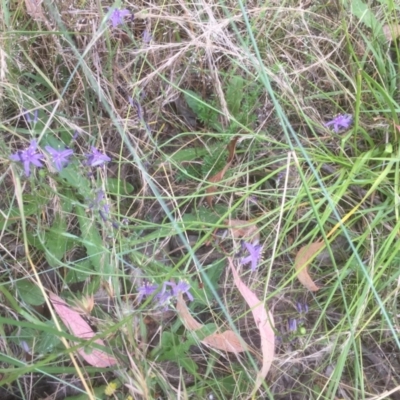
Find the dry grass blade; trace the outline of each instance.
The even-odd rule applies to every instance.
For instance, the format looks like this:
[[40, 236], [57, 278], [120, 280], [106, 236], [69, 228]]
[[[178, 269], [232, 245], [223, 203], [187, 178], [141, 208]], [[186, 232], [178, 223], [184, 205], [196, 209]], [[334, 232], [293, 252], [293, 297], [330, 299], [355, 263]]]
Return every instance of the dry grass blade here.
[[[228, 330], [221, 333], [215, 333], [207, 336], [200, 342], [214, 349], [229, 352], [235, 353], [235, 354], [249, 350], [241, 338], [234, 332], [230, 330]], [[184, 301], [182, 295], [178, 296], [177, 304], [176, 308], [180, 317], [184, 323], [187, 329], [194, 331], [199, 330], [204, 327], [204, 326], [195, 320], [191, 314]]]
[[[232, 161], [234, 157], [236, 145], [239, 136], [235, 136], [230, 142], [227, 147], [229, 152], [226, 166], [220, 171], [212, 177], [209, 180], [210, 183], [216, 183], [220, 182], [223, 178], [226, 172], [229, 168]], [[212, 207], [212, 202], [214, 194], [216, 190], [216, 186], [214, 185], [208, 188], [207, 187], [206, 194], [207, 192], [206, 200], [210, 207]]]
[[[78, 312], [70, 308], [67, 303], [58, 296], [53, 293], [49, 293], [49, 298], [57, 314], [62, 321], [75, 336], [82, 339], [89, 339], [94, 338], [95, 334], [89, 325], [81, 316]], [[96, 349], [92, 349], [90, 353], [86, 353], [84, 349], [78, 349], [78, 352], [87, 363], [95, 367], [106, 368], [117, 364], [117, 360], [100, 350]], [[93, 342], [104, 347], [104, 342], [100, 339], [98, 339]]]
[[257, 373], [257, 379], [253, 390], [253, 394], [255, 393], [263, 382], [269, 371], [275, 354], [275, 344], [274, 321], [272, 313], [267, 311], [263, 303], [257, 297], [244, 283], [239, 276], [231, 258], [228, 258], [229, 263], [234, 279], [235, 284], [243, 297], [251, 309], [255, 321], [260, 333], [263, 361], [261, 370]]
[[317, 291], [320, 289], [314, 282], [310, 276], [308, 272], [308, 266], [310, 262], [318, 251], [324, 247], [324, 241], [319, 242], [315, 242], [301, 248], [298, 252], [296, 256], [294, 265], [297, 272], [297, 277], [302, 284], [310, 291]]
[[44, 14], [43, 11], [42, 4], [42, 0], [25, 0], [25, 3], [27, 10], [28, 15], [34, 20], [42, 20], [42, 21], [46, 19]]

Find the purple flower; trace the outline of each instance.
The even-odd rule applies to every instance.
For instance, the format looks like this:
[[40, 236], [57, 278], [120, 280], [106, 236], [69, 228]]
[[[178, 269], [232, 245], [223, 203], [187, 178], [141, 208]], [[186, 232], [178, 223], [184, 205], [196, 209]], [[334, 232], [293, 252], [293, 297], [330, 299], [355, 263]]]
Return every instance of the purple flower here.
[[296, 303], [296, 308], [299, 313], [307, 313], [309, 309], [307, 303], [303, 303], [299, 302]]
[[155, 293], [158, 288], [158, 285], [156, 284], [152, 285], [147, 282], [145, 284], [141, 286], [138, 290], [138, 302], [140, 302], [145, 298], [147, 298], [151, 296]]
[[27, 122], [30, 123], [36, 124], [38, 120], [38, 109], [34, 110], [32, 117], [30, 112], [24, 109], [24, 117], [25, 117]]
[[144, 31], [142, 36], [143, 40], [144, 43], [147, 44], [152, 40], [152, 36], [150, 32], [149, 32], [146, 27], [146, 29]]
[[43, 165], [41, 161], [43, 160], [43, 155], [36, 152], [37, 146], [37, 142], [34, 140], [32, 140], [29, 147], [25, 150], [21, 151], [22, 150], [18, 151], [10, 156], [11, 160], [22, 163], [24, 167], [25, 174], [29, 177], [30, 173], [30, 163], [37, 167], [41, 168]]
[[189, 292], [190, 288], [190, 284], [184, 281], [179, 281], [178, 285], [173, 282], [165, 282], [164, 285], [167, 286], [171, 286], [172, 291], [172, 295], [176, 297], [177, 296], [181, 293], [187, 295], [190, 301], [193, 301], [194, 299], [193, 295]]
[[[133, 16], [129, 10], [125, 9], [121, 9], [115, 8], [111, 13], [109, 17], [109, 21], [111, 21], [113, 28], [114, 28], [124, 23], [124, 17], [129, 16]], [[110, 10], [109, 6], [108, 9], [109, 10]]]
[[[138, 301], [141, 302], [145, 298], [153, 296], [155, 294], [154, 299], [159, 306], [167, 308], [169, 303], [173, 297], [177, 296], [181, 293], [187, 295], [190, 301], [194, 299], [192, 295], [189, 291], [191, 286], [185, 281], [181, 281], [177, 284], [174, 282], [167, 281], [162, 284], [161, 291], [159, 285], [155, 284], [152, 285], [147, 282], [138, 290]], [[154, 293], [159, 290], [160, 291], [156, 294]]]
[[85, 155], [87, 159], [87, 164], [91, 167], [101, 166], [102, 165], [106, 162], [112, 161], [111, 160], [111, 158], [97, 150], [96, 148], [92, 146], [91, 149], [91, 153]]
[[249, 255], [241, 259], [241, 264], [244, 265], [251, 263], [251, 271], [253, 271], [254, 272], [257, 268], [259, 260], [260, 260], [263, 246], [258, 244], [252, 244], [247, 242], [243, 242], [246, 248], [249, 253]]
[[325, 124], [326, 127], [333, 127], [333, 131], [336, 133], [343, 129], [347, 129], [351, 126], [353, 119], [354, 118], [350, 115], [339, 115], [330, 121]]
[[288, 327], [289, 331], [293, 332], [297, 330], [297, 320], [294, 318], [289, 318], [288, 323]]
[[107, 221], [109, 217], [110, 207], [108, 204], [105, 204], [99, 211], [100, 216], [103, 220], [105, 222]]
[[54, 165], [58, 172], [59, 172], [68, 164], [69, 160], [68, 158], [73, 154], [73, 150], [69, 149], [61, 150], [57, 150], [53, 148], [50, 146], [45, 146], [45, 150], [51, 155]]

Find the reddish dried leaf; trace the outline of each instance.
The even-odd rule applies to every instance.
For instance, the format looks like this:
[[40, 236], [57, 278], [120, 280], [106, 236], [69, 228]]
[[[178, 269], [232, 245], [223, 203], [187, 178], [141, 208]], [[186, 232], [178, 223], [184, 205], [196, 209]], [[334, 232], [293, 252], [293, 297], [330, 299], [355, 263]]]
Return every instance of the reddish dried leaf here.
[[176, 309], [180, 317], [184, 323], [185, 327], [189, 330], [193, 331], [201, 329], [204, 326], [194, 319], [186, 305], [185, 300], [184, 302], [183, 297], [181, 293], [177, 298], [177, 302]]
[[[77, 337], [83, 339], [90, 339], [96, 335], [91, 328], [78, 312], [70, 308], [66, 302], [53, 293], [49, 293], [49, 298], [57, 314], [70, 331]], [[77, 351], [87, 363], [93, 366], [104, 368], [117, 364], [117, 360], [100, 350], [96, 349], [91, 349], [88, 355], [82, 347]], [[104, 347], [104, 342], [100, 339], [98, 339], [93, 342]]]
[[45, 16], [43, 12], [42, 5], [42, 0], [25, 0], [25, 3], [27, 10], [28, 15], [34, 20], [45, 20]]
[[[247, 350], [247, 347], [241, 338], [232, 331], [228, 330], [222, 333], [214, 333], [204, 338], [201, 342], [206, 345], [210, 347], [215, 349], [234, 353], [236, 354]], [[178, 296], [177, 304], [176, 308], [180, 317], [184, 323], [185, 327], [189, 330], [194, 331], [198, 330], [204, 327], [204, 326], [194, 319], [187, 307], [182, 295]]]
[[298, 252], [296, 256], [294, 266], [297, 272], [297, 277], [302, 284], [310, 291], [317, 291], [320, 289], [314, 282], [310, 276], [308, 272], [308, 268], [309, 264], [317, 252], [324, 246], [324, 242], [323, 241], [319, 242], [315, 242], [301, 248]]
[[246, 345], [243, 341], [236, 333], [231, 330], [227, 330], [222, 333], [215, 333], [204, 338], [201, 342], [211, 347], [223, 351], [237, 353], [246, 351], [248, 349]]
[[274, 321], [272, 313], [267, 311], [263, 303], [257, 297], [244, 283], [239, 276], [234, 266], [231, 258], [228, 258], [229, 264], [233, 274], [235, 284], [243, 297], [251, 309], [255, 321], [260, 333], [261, 341], [261, 347], [263, 359], [261, 370], [257, 373], [257, 378], [253, 392], [254, 394], [263, 382], [269, 371], [274, 357], [275, 347]]
[[[235, 136], [230, 142], [227, 147], [228, 151], [228, 155], [227, 162], [224, 168], [212, 177], [208, 179], [210, 183], [216, 183], [220, 182], [223, 178], [226, 172], [229, 168], [231, 163], [233, 160], [235, 152], [236, 144], [238, 140], [239, 136]], [[216, 190], [216, 186], [214, 185], [206, 189], [207, 196], [206, 197], [207, 203], [208, 203], [211, 208], [212, 206], [212, 202], [214, 194]]]

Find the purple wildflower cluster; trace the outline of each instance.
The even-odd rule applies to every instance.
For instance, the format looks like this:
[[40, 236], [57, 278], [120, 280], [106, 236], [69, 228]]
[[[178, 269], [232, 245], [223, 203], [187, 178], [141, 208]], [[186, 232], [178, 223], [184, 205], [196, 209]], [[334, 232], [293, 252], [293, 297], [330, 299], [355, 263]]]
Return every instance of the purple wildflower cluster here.
[[167, 308], [171, 300], [176, 297], [180, 294], [186, 294], [189, 300], [193, 301], [193, 297], [189, 290], [190, 290], [190, 285], [185, 281], [181, 281], [177, 284], [171, 281], [167, 281], [161, 285], [155, 284], [151, 284], [147, 282], [138, 289], [138, 302], [141, 302], [145, 299], [154, 296], [153, 300], [158, 306], [163, 308]]
[[[116, 26], [121, 25], [125, 22], [124, 18], [130, 16], [133, 20], [134, 16], [129, 10], [125, 9], [120, 9], [116, 8], [112, 10], [112, 11], [107, 20], [111, 22], [113, 28], [118, 27]], [[108, 11], [110, 11], [111, 7], [107, 7]]]
[[340, 132], [339, 131], [348, 129], [351, 125], [353, 120], [353, 116], [345, 114], [343, 115], [339, 115], [330, 121], [326, 123], [325, 124], [326, 127], [332, 127], [333, 131], [336, 133]]
[[[38, 145], [35, 139], [30, 142], [29, 147], [24, 150], [19, 150], [15, 153], [10, 155], [10, 159], [13, 161], [20, 162], [23, 164], [25, 175], [29, 177], [31, 164], [35, 167], [42, 168], [43, 166], [44, 156], [38, 150]], [[55, 169], [59, 172], [70, 162], [70, 157], [75, 153], [70, 149], [64, 149], [62, 150], [56, 149], [50, 146], [45, 146], [45, 150], [50, 156]], [[107, 162], [111, 161], [111, 158], [97, 150], [97, 149], [91, 146], [91, 152], [85, 155], [87, 160], [86, 165], [92, 167], [96, 167], [104, 165]]]
[[30, 176], [30, 164], [39, 168], [43, 167], [43, 155], [37, 152], [37, 142], [34, 140], [32, 140], [28, 148], [24, 150], [20, 150], [10, 156], [11, 161], [22, 162], [26, 176]]
[[248, 242], [242, 242], [242, 248], [243, 246], [247, 249], [248, 255], [242, 258], [240, 262], [243, 265], [251, 264], [251, 271], [253, 271], [254, 272], [257, 268], [262, 255], [263, 246], [257, 243], [257, 242], [253, 244]]

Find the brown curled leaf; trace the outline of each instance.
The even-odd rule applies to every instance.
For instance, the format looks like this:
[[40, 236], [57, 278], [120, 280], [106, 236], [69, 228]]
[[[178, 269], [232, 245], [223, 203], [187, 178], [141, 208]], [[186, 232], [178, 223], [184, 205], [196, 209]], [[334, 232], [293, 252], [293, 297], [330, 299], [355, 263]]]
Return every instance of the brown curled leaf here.
[[[95, 334], [90, 326], [77, 311], [73, 310], [63, 299], [53, 293], [49, 293], [49, 298], [53, 306], [55, 311], [65, 325], [75, 337], [82, 339], [89, 339], [94, 338]], [[98, 349], [92, 349], [87, 353], [83, 347], [77, 350], [81, 357], [89, 364], [96, 367], [105, 368], [117, 364], [117, 360], [103, 351]], [[100, 339], [97, 339], [93, 342], [101, 346], [105, 346], [104, 342]]]
[[[239, 336], [235, 332], [228, 330], [221, 333], [214, 333], [208, 336], [201, 340], [201, 344], [202, 343], [214, 349], [229, 352], [235, 353], [236, 354], [248, 350], [247, 346]], [[194, 331], [202, 329], [204, 326], [194, 319], [186, 305], [185, 301], [183, 299], [182, 295], [179, 295], [177, 301], [176, 309], [185, 326], [189, 330]]]
[[266, 308], [263, 303], [257, 297], [245, 284], [241, 279], [233, 263], [232, 258], [228, 258], [229, 263], [234, 279], [235, 284], [251, 310], [256, 324], [259, 330], [261, 339], [262, 361], [262, 369], [258, 372], [256, 381], [253, 390], [253, 394], [256, 392], [263, 382], [269, 371], [273, 361], [275, 352], [275, 342], [274, 321], [272, 313], [266, 310]]
[[[220, 182], [223, 178], [226, 172], [229, 168], [231, 163], [233, 160], [235, 153], [236, 144], [238, 140], [239, 136], [235, 136], [230, 142], [227, 147], [228, 151], [228, 154], [227, 163], [223, 169], [209, 179], [210, 184], [211, 183], [216, 183]], [[212, 207], [212, 202], [214, 194], [216, 190], [216, 185], [213, 185], [206, 189], [206, 200], [210, 207]]]
[[308, 267], [315, 255], [326, 244], [322, 241], [312, 243], [301, 248], [298, 252], [296, 256], [294, 266], [297, 272], [297, 277], [302, 284], [310, 291], [317, 291], [320, 289], [314, 282], [310, 276], [308, 272]]

